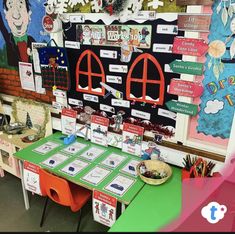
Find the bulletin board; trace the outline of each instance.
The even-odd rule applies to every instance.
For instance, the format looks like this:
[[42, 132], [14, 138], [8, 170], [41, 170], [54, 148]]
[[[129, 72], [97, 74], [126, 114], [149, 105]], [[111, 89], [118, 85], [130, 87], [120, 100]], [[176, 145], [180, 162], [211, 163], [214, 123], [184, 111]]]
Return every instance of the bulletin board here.
[[[177, 17], [171, 21], [169, 15], [165, 14], [165, 19], [161, 18], [146, 21], [139, 24], [134, 21], [128, 21], [121, 24], [117, 21], [113, 21], [112, 25], [106, 25], [100, 20], [94, 23], [87, 19], [84, 24], [72, 24], [72, 26], [65, 34], [65, 40], [70, 41], [76, 41], [80, 42], [80, 50], [67, 48], [71, 75], [71, 88], [68, 92], [68, 101], [71, 106], [74, 106], [70, 100], [79, 100], [83, 102], [83, 106], [89, 106], [95, 110], [106, 111], [108, 118], [120, 111], [126, 112], [122, 119], [129, 119], [133, 118], [138, 119], [143, 123], [156, 125], [166, 127], [174, 131], [176, 120], [176, 115], [168, 110], [165, 103], [173, 99], [177, 100], [178, 96], [172, 95], [166, 92], [172, 78], [180, 78], [180, 75], [171, 72], [165, 67], [177, 59], [182, 59], [181, 55], [169, 53], [165, 53], [154, 52], [158, 44], [165, 44], [169, 46], [170, 51], [175, 36], [184, 36], [183, 32], [178, 30], [173, 33], [174, 28], [177, 24]], [[131, 58], [125, 60], [121, 52], [122, 48], [118, 42], [113, 42], [111, 36], [108, 41], [108, 36], [117, 31], [124, 32], [128, 32], [128, 28], [131, 32], [135, 31], [139, 35], [144, 34], [146, 30], [150, 32], [145, 38], [146, 44], [139, 44], [138, 48], [143, 52], [133, 52]], [[102, 35], [107, 34], [100, 40], [90, 40], [84, 37], [84, 28], [96, 30], [97, 34], [100, 30]], [[172, 34], [157, 33], [157, 27], [162, 25], [172, 28]], [[92, 88], [87, 82], [87, 75], [86, 68], [90, 72], [94, 73], [92, 79]], [[108, 92], [109, 87], [119, 91], [109, 95]], [[146, 82], [146, 86], [141, 82], [137, 81], [142, 78]], [[118, 70], [115, 73], [115, 69], [122, 69], [123, 67], [125, 71]], [[123, 102], [119, 107], [117, 103], [123, 100]], [[100, 82], [105, 83], [104, 87], [100, 86]], [[106, 53], [113, 53], [113, 59], [111, 54], [107, 56]], [[65, 23], [63, 28], [69, 28]], [[154, 131], [154, 127], [148, 129]], [[107, 84], [108, 88], [104, 88]]]

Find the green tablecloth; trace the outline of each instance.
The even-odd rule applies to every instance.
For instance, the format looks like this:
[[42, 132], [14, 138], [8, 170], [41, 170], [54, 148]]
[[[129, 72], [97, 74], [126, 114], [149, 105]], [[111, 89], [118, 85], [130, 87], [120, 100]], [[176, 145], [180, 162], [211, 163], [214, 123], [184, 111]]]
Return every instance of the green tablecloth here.
[[175, 219], [180, 215], [181, 207], [181, 190], [182, 186], [181, 179], [181, 169], [172, 166], [173, 172], [172, 177], [164, 184], [155, 186], [151, 185], [145, 185], [125, 211], [111, 228], [108, 232], [154, 232], [161, 229]]
[[[40, 163], [45, 160], [51, 156], [59, 152], [64, 154], [66, 154], [60, 151], [69, 145], [64, 145], [62, 140], [59, 138], [62, 136], [61, 132], [56, 132], [56, 133], [38, 141], [21, 150], [14, 154], [15, 157], [21, 160], [30, 162], [43, 168], [45, 168], [55, 174], [67, 179], [68, 180], [91, 190], [96, 189], [104, 192], [118, 199], [118, 201], [124, 203], [128, 205], [134, 198], [142, 188], [144, 186], [144, 182], [140, 178], [136, 177], [127, 176], [135, 179], [136, 181], [131, 187], [122, 197], [103, 189], [108, 184], [119, 174], [126, 175], [119, 170], [122, 169], [129, 160], [133, 159], [140, 160], [140, 158], [134, 156], [126, 153], [123, 153], [120, 149], [109, 146], [110, 147], [105, 147], [95, 144], [94, 144], [79, 137], [76, 140], [79, 142], [87, 145], [87, 147], [82, 150], [74, 156], [70, 156], [67, 160], [53, 169], [46, 167]], [[92, 146], [106, 150], [103, 154], [97, 158], [87, 167], [75, 176], [73, 177], [66, 174], [59, 170], [72, 161], [76, 159], [80, 159], [86, 161], [82, 158], [78, 156], [91, 147]], [[107, 176], [101, 183], [95, 186], [80, 179], [94, 167], [98, 165], [104, 168], [110, 169], [113, 172]], [[107, 156], [112, 153], [119, 154], [126, 158], [117, 168], [111, 169], [100, 164]], [[48, 141], [52, 141], [61, 145], [50, 152], [44, 155], [38, 153], [32, 150], [42, 145]]]

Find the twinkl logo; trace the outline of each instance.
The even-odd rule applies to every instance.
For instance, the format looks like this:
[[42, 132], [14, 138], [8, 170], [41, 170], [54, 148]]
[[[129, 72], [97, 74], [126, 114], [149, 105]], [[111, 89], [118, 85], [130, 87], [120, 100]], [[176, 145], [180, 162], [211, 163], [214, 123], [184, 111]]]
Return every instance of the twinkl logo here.
[[228, 208], [224, 205], [220, 205], [219, 203], [215, 202], [211, 202], [206, 206], [202, 208], [201, 213], [201, 214], [209, 223], [214, 224], [218, 222], [224, 218], [224, 214], [226, 213], [227, 209]]

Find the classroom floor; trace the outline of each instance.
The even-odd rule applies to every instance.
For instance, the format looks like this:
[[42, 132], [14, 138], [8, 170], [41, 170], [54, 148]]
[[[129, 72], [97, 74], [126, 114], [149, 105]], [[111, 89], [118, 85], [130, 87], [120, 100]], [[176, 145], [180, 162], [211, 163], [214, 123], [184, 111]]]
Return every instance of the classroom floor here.
[[[40, 221], [45, 198], [38, 195], [29, 195], [30, 201], [30, 210], [25, 210], [21, 185], [20, 179], [6, 172], [5, 173], [5, 177], [1, 178], [0, 176], [0, 232], [75, 232], [76, 230], [79, 213], [74, 213], [67, 207], [60, 206], [53, 202], [49, 202], [43, 226], [41, 229], [39, 225]], [[89, 201], [83, 209], [83, 214], [82, 221], [80, 227], [80, 232], [107, 232], [109, 228], [105, 226], [94, 221], [91, 209], [91, 201]]]

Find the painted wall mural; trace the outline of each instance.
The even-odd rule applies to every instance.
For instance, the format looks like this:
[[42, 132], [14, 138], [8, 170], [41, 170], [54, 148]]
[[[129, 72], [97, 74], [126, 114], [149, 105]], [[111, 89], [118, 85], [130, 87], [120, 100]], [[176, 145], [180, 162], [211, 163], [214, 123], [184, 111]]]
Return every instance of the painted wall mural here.
[[[31, 42], [45, 42], [49, 40], [49, 36], [42, 33], [42, 28], [41, 24], [42, 18], [45, 14], [45, 9], [43, 5], [44, 0], [0, 0], [0, 27], [1, 31], [0, 36], [0, 67], [18, 67], [18, 62], [31, 62]], [[36, 27], [33, 25], [39, 25]], [[37, 12], [37, 14], [34, 13]]]
[[224, 1], [216, 0], [212, 7], [213, 12], [210, 29], [209, 40], [209, 46], [205, 68], [203, 84], [205, 90], [201, 98], [199, 117], [197, 130], [202, 133], [216, 137], [229, 138], [233, 119], [235, 102], [235, 98], [234, 94], [235, 90], [235, 57], [234, 59], [235, 51], [235, 39], [234, 35], [235, 31], [235, 1]]

